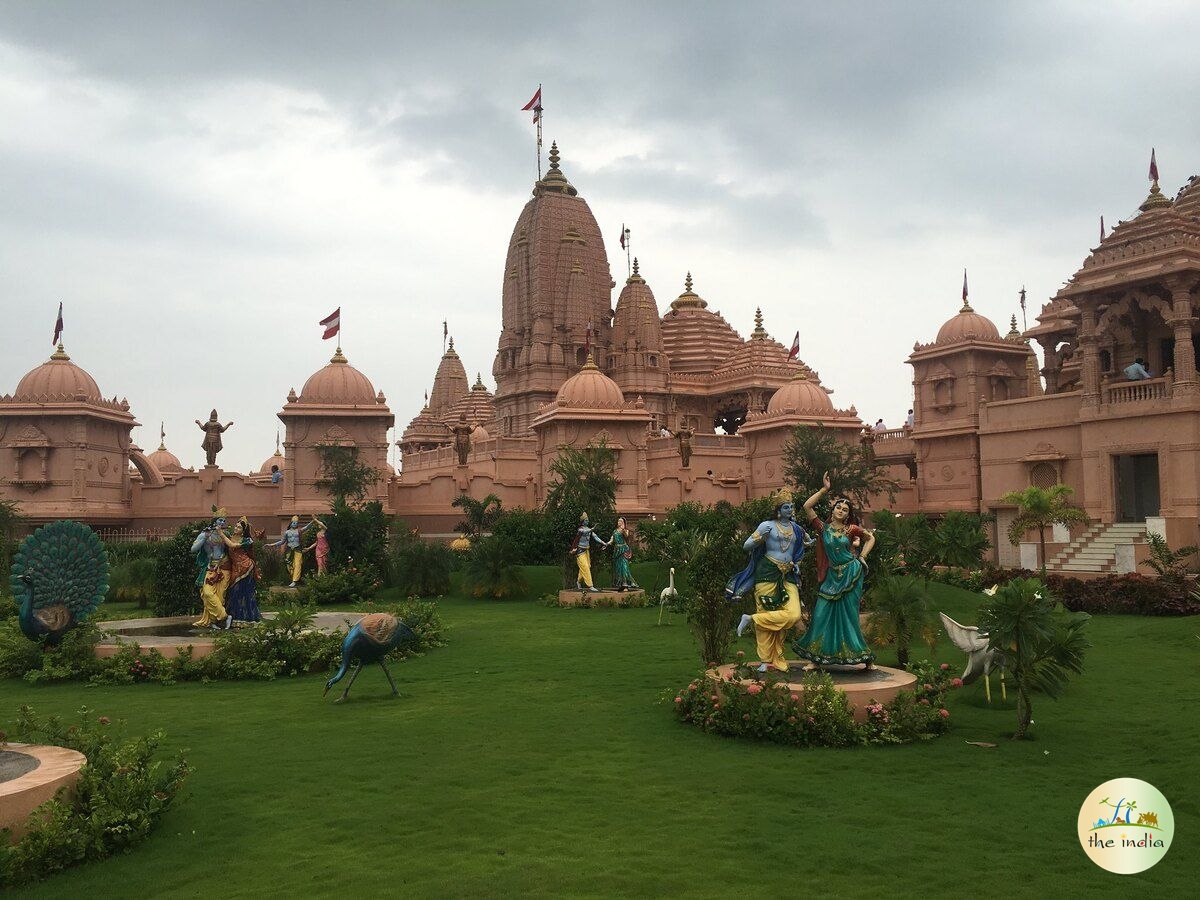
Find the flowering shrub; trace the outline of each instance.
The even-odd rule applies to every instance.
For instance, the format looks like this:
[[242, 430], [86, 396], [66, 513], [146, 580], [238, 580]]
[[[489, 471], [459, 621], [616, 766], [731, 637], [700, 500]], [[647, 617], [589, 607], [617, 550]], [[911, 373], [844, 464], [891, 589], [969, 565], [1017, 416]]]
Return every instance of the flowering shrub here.
[[371, 566], [357, 566], [352, 559], [346, 567], [335, 573], [316, 575], [301, 582], [295, 597], [296, 602], [301, 606], [334, 604], [350, 606], [372, 601], [382, 584], [378, 574]]
[[804, 747], [843, 747], [868, 744], [905, 743], [938, 735], [948, 729], [949, 713], [942, 701], [953, 680], [949, 668], [919, 661], [912, 665], [918, 680], [916, 690], [903, 693], [888, 703], [870, 703], [866, 708], [867, 720], [857, 724], [845, 694], [838, 690], [829, 674], [817, 670], [803, 677], [803, 693], [793, 693], [783, 681], [769, 675], [766, 681], [749, 681], [755, 674], [743, 664], [739, 664], [730, 680], [718, 680], [705, 672], [671, 698], [677, 717], [712, 733]]
[[41, 806], [25, 836], [12, 845], [0, 833], [0, 887], [12, 887], [40, 879], [80, 862], [96, 860], [124, 851], [146, 838], [171, 804], [191, 768], [182, 756], [167, 767], [155, 757], [164, 737], [162, 732], [125, 740], [107, 716], [96, 717], [85, 707], [79, 711], [80, 723], [66, 725], [55, 715], [39, 721], [28, 706], [22, 706], [11, 738], [25, 742], [64, 746], [82, 753], [88, 760], [70, 797], [61, 795]]

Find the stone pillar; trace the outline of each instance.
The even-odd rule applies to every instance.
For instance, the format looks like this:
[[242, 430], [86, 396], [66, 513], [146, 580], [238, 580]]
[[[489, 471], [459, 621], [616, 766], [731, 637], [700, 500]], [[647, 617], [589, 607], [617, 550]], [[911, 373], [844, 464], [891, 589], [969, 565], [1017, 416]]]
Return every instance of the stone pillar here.
[[1196, 362], [1192, 338], [1192, 326], [1195, 321], [1191, 293], [1194, 282], [1180, 278], [1167, 282], [1171, 292], [1173, 314], [1169, 323], [1173, 329], [1175, 347], [1174, 352], [1174, 390], [1180, 393], [1190, 394], [1195, 392], [1197, 388]]
[[1045, 380], [1045, 393], [1050, 394], [1058, 393], [1059, 381], [1062, 364], [1062, 356], [1056, 350], [1056, 345], [1060, 339], [1052, 334], [1049, 338], [1039, 338], [1038, 341], [1042, 348], [1045, 365], [1040, 371]]
[[1082, 390], [1082, 405], [1084, 409], [1099, 410], [1101, 396], [1100, 391], [1097, 342], [1097, 317], [1094, 303], [1088, 302], [1086, 306], [1081, 306], [1081, 321], [1079, 337], [1079, 343], [1082, 350], [1081, 374]]

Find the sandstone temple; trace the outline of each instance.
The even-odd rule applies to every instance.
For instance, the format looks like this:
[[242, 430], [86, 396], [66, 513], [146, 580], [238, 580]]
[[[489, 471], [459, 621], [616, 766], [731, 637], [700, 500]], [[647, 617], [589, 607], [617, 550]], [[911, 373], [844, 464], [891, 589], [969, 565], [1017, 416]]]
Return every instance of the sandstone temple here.
[[[131, 442], [135, 418], [128, 400], [105, 399], [97, 383], [61, 346], [0, 399], [0, 498], [15, 501], [31, 522], [70, 517], [103, 529], [166, 531], [222, 505], [270, 529], [291, 515], [327, 510], [328, 498], [318, 488], [321, 445], [349, 446], [382, 474], [370, 497], [427, 533], [448, 533], [459, 517], [450, 504], [459, 494], [497, 494], [506, 508], [539, 506], [557, 449], [604, 441], [618, 453], [618, 511], [632, 518], [657, 514], [683, 501], [737, 503], [781, 487], [783, 446], [797, 425], [823, 425], [848, 442], [864, 440], [864, 425], [852, 403], [835, 402], [828, 383], [769, 334], [761, 308], [745, 337], [709, 305], [688, 273], [677, 296], [662, 307], [636, 264], [617, 291], [600, 226], [563, 169], [556, 145], [548, 169], [515, 221], [501, 275], [499, 338], [492, 364], [493, 394], [478, 371], [473, 382], [452, 338], [433, 376], [426, 404], [401, 431], [399, 471], [388, 465], [388, 430], [396, 422], [383, 393], [340, 352], [281, 401], [282, 443], [254, 475], [242, 475], [211, 466], [186, 470], [164, 444], [148, 454]], [[1052, 566], [1067, 571], [1107, 571], [1136, 564], [1147, 528], [1163, 533], [1173, 546], [1200, 542], [1200, 384], [1197, 380], [1195, 305], [1200, 298], [1200, 177], [1192, 177], [1172, 200], [1155, 184], [1134, 215], [1111, 230], [1023, 334], [1013, 317], [1006, 334], [964, 302], [928, 342], [917, 341], [910, 356], [915, 424], [866, 437], [903, 488], [892, 508], [902, 512], [988, 511], [996, 516], [994, 543], [1001, 563], [1032, 562], [1003, 537], [1015, 511], [997, 498], [1030, 485], [1069, 484], [1094, 523], [1073, 533], [1056, 532], [1047, 552]], [[1123, 370], [1140, 357], [1152, 377], [1130, 381]]]

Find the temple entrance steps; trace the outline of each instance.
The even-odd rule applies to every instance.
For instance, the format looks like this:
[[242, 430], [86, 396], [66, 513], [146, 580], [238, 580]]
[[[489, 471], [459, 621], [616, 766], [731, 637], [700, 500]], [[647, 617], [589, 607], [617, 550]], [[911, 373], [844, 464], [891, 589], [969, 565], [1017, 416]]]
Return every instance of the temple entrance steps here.
[[1122, 522], [1108, 525], [1094, 523], [1079, 537], [1050, 559], [1047, 566], [1048, 570], [1067, 573], [1074, 572], [1109, 573], [1116, 569], [1116, 546], [1145, 542], [1146, 527], [1144, 522]]

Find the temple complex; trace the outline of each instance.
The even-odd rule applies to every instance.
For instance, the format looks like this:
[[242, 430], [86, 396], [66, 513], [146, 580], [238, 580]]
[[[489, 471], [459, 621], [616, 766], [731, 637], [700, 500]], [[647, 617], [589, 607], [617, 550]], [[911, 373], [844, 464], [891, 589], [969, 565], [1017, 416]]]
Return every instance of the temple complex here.
[[[164, 442], [147, 456], [132, 444], [133, 415], [128, 401], [104, 400], [94, 380], [59, 348], [0, 401], [0, 498], [16, 501], [31, 522], [69, 517], [112, 528], [170, 528], [222, 506], [268, 523], [328, 509], [328, 497], [319, 487], [322, 445], [349, 447], [382, 475], [369, 497], [428, 533], [447, 533], [460, 516], [450, 504], [459, 494], [498, 495], [506, 508], [540, 505], [558, 449], [604, 442], [617, 451], [618, 511], [633, 518], [662, 512], [683, 501], [737, 503], [783, 485], [783, 448], [796, 425], [822, 425], [850, 443], [865, 439], [855, 405], [836, 402], [818, 374], [771, 336], [760, 308], [746, 338], [713, 309], [687, 273], [680, 294], [662, 309], [636, 261], [617, 295], [600, 227], [585, 200], [566, 175], [556, 144], [548, 168], [517, 217], [501, 273], [499, 336], [493, 361], [494, 395], [477, 372], [473, 383], [452, 337], [437, 367], [425, 404], [402, 430], [400, 472], [389, 467], [387, 432], [395, 420], [381, 391], [338, 350], [328, 364], [280, 401], [284, 440], [258, 472], [243, 476], [212, 466], [186, 470]], [[1006, 333], [963, 300], [929, 343], [916, 342], [910, 355], [915, 424], [866, 437], [902, 488], [893, 509], [937, 515], [953, 510], [994, 514], [997, 558], [1011, 565], [1037, 563], [1003, 537], [1016, 511], [998, 499], [1030, 485], [1069, 484], [1094, 523], [1073, 533], [1057, 532], [1048, 548], [1051, 566], [1067, 571], [1107, 571], [1136, 564], [1147, 527], [1165, 534], [1173, 546], [1200, 542], [1200, 383], [1197, 378], [1195, 307], [1200, 276], [1200, 178], [1192, 178], [1173, 200], [1155, 184], [1135, 215], [1108, 233], [1023, 334], [1013, 317]], [[1140, 357], [1151, 377], [1129, 380], [1124, 370]]]

